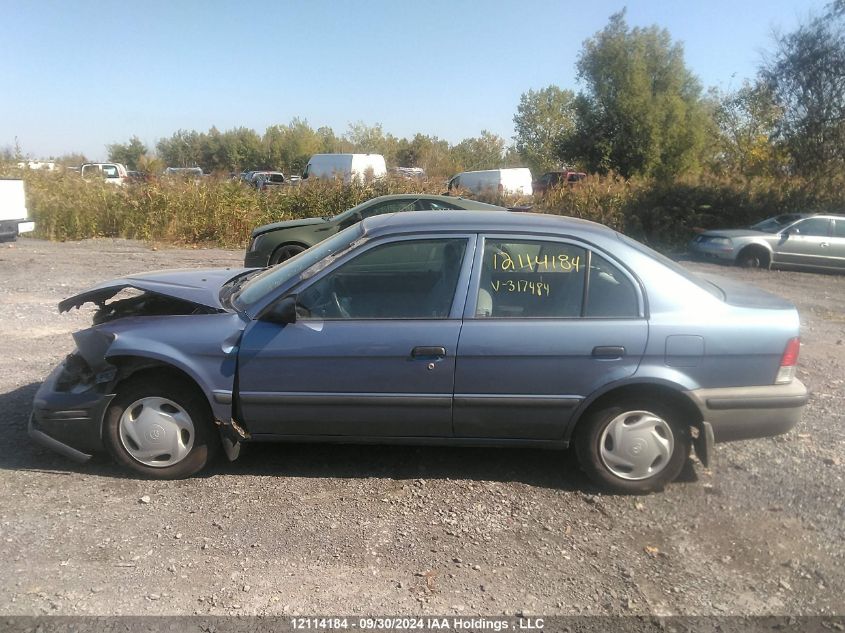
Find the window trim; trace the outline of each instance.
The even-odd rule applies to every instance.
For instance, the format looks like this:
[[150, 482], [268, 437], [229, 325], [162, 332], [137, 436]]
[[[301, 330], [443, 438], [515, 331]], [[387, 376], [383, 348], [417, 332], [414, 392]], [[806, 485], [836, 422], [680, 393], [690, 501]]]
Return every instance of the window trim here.
[[[480, 233], [475, 248], [475, 256], [463, 314], [463, 320], [498, 322], [531, 320], [535, 321], [626, 321], [648, 320], [646, 294], [642, 284], [636, 275], [616, 257], [604, 250], [588, 242], [569, 237], [542, 234]], [[591, 271], [592, 252], [597, 253], [620, 271], [633, 285], [637, 300], [638, 316], [613, 317], [585, 316], [590, 282], [590, 274], [586, 274], [584, 284], [580, 316], [525, 316], [503, 317], [477, 317], [476, 310], [479, 295], [481, 271], [487, 239], [494, 241], [504, 241], [508, 240], [532, 242], [543, 241], [562, 243], [584, 249], [586, 253], [587, 273]]]
[[306, 290], [345, 264], [373, 249], [388, 244], [402, 242], [441, 240], [466, 240], [466, 246], [463, 261], [459, 272], [451, 307], [446, 317], [419, 317], [397, 318], [366, 317], [358, 318], [330, 317], [298, 317], [297, 322], [301, 321], [311, 323], [329, 321], [355, 322], [400, 321], [426, 321], [441, 322], [451, 320], [460, 320], [468, 297], [468, 287], [476, 255], [477, 235], [473, 233], [458, 233], [426, 232], [428, 233], [395, 235], [373, 240], [349, 252], [315, 275], [297, 284], [271, 302], [268, 306], [290, 295], [296, 295]]

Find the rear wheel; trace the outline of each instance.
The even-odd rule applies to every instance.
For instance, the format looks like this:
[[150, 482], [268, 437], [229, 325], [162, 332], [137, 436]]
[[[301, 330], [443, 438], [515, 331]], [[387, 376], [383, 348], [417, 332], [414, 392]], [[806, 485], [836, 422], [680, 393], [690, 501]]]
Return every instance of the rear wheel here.
[[300, 245], [290, 244], [292, 245], [286, 245], [279, 248], [275, 251], [272, 258], [271, 265], [275, 265], [287, 260], [304, 251], [306, 248]]
[[107, 446], [117, 462], [139, 474], [155, 479], [174, 479], [188, 477], [203, 469], [216, 453], [219, 446], [219, 438], [212, 424], [212, 416], [208, 403], [195, 386], [183, 380], [141, 378], [128, 381], [119, 391], [106, 413], [104, 435]]
[[621, 493], [644, 493], [660, 490], [680, 473], [689, 455], [690, 447], [689, 429], [682, 424], [674, 410], [659, 404], [629, 399], [625, 399], [589, 413], [576, 432], [575, 445], [579, 461], [583, 469], [597, 484]]

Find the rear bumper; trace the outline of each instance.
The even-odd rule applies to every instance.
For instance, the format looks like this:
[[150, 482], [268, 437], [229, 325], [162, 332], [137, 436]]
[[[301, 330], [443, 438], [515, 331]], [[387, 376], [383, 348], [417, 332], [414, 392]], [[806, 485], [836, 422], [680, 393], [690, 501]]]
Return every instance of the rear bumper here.
[[715, 442], [721, 442], [773, 436], [786, 433], [798, 423], [809, 397], [806, 387], [798, 380], [793, 380], [790, 384], [693, 390], [685, 392], [699, 408], [704, 421], [711, 425]]
[[62, 369], [61, 364], [47, 378], [37, 392], [34, 400], [28, 428], [29, 435], [34, 441], [71, 459], [82, 462], [87, 461], [94, 453], [102, 451], [104, 447], [101, 436], [103, 416], [114, 395], [99, 393], [94, 389], [80, 393], [57, 391], [55, 386]]
[[690, 253], [694, 256], [705, 259], [714, 259], [729, 262], [734, 261], [736, 256], [735, 249], [732, 247], [728, 249], [710, 244], [706, 242], [701, 242], [691, 241], [688, 246]]

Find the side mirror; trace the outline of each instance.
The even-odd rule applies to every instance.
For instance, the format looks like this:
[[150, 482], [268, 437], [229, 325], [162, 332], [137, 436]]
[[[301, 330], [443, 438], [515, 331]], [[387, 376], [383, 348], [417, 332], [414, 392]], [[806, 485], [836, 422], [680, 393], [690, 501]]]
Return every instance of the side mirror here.
[[296, 309], [296, 295], [289, 295], [274, 303], [259, 317], [261, 320], [283, 325], [295, 323], [297, 318]]

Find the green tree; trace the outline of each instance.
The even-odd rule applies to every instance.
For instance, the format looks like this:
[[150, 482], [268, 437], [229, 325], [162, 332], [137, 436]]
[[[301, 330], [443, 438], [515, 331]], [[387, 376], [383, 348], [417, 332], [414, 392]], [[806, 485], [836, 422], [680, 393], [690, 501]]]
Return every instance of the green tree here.
[[522, 94], [514, 120], [516, 134], [514, 138], [516, 151], [523, 160], [537, 174], [559, 166], [558, 150], [562, 143], [574, 132], [576, 124], [576, 115], [574, 106], [575, 94], [552, 85], [536, 91], [532, 90]]
[[505, 142], [503, 138], [486, 130], [482, 130], [480, 136], [468, 138], [463, 140], [452, 148], [451, 153], [458, 171], [493, 169], [501, 167], [505, 149]]
[[121, 163], [131, 170], [136, 170], [138, 165], [138, 160], [148, 152], [148, 148], [137, 136], [133, 136], [128, 143], [123, 144], [119, 143], [111, 144], [107, 146], [108, 160]]
[[772, 174], [780, 171], [785, 162], [785, 157], [781, 148], [774, 140], [777, 126], [782, 112], [775, 102], [767, 84], [746, 82], [739, 90], [722, 95], [716, 95], [717, 101], [714, 111], [714, 118], [719, 132], [714, 162], [717, 170], [749, 177]]
[[624, 11], [612, 16], [604, 29], [585, 42], [577, 63], [578, 75], [587, 87], [574, 101], [577, 121], [576, 131], [561, 144], [560, 157], [567, 162], [582, 161], [589, 170], [605, 172], [613, 169], [624, 176], [639, 175], [665, 177], [700, 169], [709, 136], [712, 132], [712, 121], [702, 97], [699, 81], [685, 66], [682, 45], [672, 42], [668, 32], [655, 26], [644, 28], [628, 28]]
[[794, 172], [810, 177], [824, 176], [841, 169], [845, 161], [845, 2], [840, 0], [831, 4], [826, 14], [812, 18], [792, 32], [776, 37], [776, 50], [761, 70], [761, 75], [783, 113], [777, 125], [777, 137], [789, 150]]
[[275, 125], [266, 129], [263, 141], [272, 165], [286, 173], [301, 173], [310, 157], [314, 154], [322, 152], [324, 140], [319, 133], [313, 130], [304, 119], [295, 118], [287, 125]]
[[157, 155], [162, 159], [166, 166], [173, 167], [188, 167], [199, 166], [202, 159], [202, 150], [203, 140], [198, 132], [192, 130], [190, 131], [180, 129], [169, 138], [159, 140], [156, 146]]

